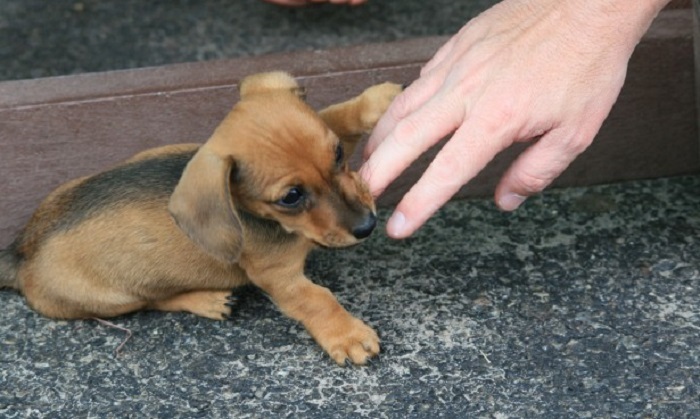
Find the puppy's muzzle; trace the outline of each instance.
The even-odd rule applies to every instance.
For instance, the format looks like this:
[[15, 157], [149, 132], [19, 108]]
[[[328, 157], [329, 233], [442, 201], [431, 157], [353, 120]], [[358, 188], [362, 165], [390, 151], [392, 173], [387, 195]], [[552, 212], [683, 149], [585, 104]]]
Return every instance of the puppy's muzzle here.
[[372, 232], [376, 226], [377, 222], [376, 214], [370, 212], [367, 217], [362, 220], [360, 224], [356, 225], [352, 230], [353, 236], [357, 239], [363, 239], [368, 237]]

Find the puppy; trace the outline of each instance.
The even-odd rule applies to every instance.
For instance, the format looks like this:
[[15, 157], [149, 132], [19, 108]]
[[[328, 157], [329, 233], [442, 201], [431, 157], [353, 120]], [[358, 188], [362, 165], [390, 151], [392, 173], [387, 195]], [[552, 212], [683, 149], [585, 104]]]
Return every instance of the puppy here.
[[266, 292], [285, 314], [301, 323], [336, 363], [364, 364], [379, 352], [379, 339], [374, 330], [347, 312], [327, 289], [312, 283], [303, 273], [306, 256], [314, 246], [338, 248], [353, 245], [369, 236], [376, 224], [375, 205], [365, 185], [346, 163], [362, 134], [369, 132], [402, 87], [387, 83], [368, 88], [359, 96], [316, 113], [301, 99], [302, 90], [291, 76], [280, 71], [247, 77], [240, 85], [241, 99], [204, 144], [170, 145], [142, 152], [113, 169], [63, 184], [44, 200], [12, 245], [0, 253], [0, 285], [20, 290], [32, 308], [49, 317], [67, 319], [116, 316], [139, 310], [185, 311], [220, 321], [231, 316], [231, 288], [251, 283]]

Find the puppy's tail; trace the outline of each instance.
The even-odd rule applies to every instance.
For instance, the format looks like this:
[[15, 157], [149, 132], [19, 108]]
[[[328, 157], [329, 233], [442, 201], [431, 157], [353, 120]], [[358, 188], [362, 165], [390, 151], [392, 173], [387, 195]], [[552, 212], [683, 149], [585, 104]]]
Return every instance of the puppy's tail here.
[[21, 258], [12, 245], [8, 248], [0, 251], [0, 289], [7, 288], [18, 289], [18, 283], [17, 279]]

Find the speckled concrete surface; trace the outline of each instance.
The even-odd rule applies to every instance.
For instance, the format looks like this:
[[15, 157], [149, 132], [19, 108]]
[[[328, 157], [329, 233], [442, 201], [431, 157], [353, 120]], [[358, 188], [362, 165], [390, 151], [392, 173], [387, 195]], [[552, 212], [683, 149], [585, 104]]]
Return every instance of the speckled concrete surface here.
[[700, 416], [700, 239], [700, 176], [553, 191], [532, 200], [514, 214], [499, 213], [488, 199], [451, 203], [414, 238], [398, 243], [378, 234], [361, 246], [342, 251], [318, 251], [308, 263], [308, 275], [331, 289], [348, 309], [378, 329], [383, 342], [381, 359], [367, 368], [340, 368], [331, 362], [297, 323], [285, 318], [261, 295], [253, 292], [244, 299], [235, 321], [219, 323], [184, 314], [138, 313], [113, 321], [134, 333], [118, 354], [114, 354], [126, 334], [93, 321], [62, 322], [43, 319], [28, 309], [21, 298], [11, 293], [0, 293], [4, 308], [0, 316], [0, 417], [302, 417], [317, 418], [492, 417], [642, 417], [675, 418]]
[[[339, 368], [332, 363], [299, 325], [283, 317], [266, 298], [254, 292], [244, 298], [235, 321], [219, 323], [184, 314], [138, 313], [112, 321], [134, 335], [118, 350], [127, 333], [94, 321], [64, 322], [45, 319], [33, 313], [16, 293], [0, 293], [0, 418], [152, 417], [263, 418], [276, 417], [334, 418], [577, 417], [638, 417], [661, 418], [700, 417], [700, 175], [599, 187], [550, 191], [511, 214], [499, 213], [488, 199], [451, 203], [414, 238], [397, 243], [378, 233], [361, 246], [343, 251], [318, 251], [308, 263], [308, 275], [333, 290], [345, 307], [378, 329], [384, 345], [381, 358], [368, 368]], [[279, 9], [255, 0], [68, 1], [64, 0], [3, 0], [0, 5], [0, 79], [14, 79], [333, 46], [450, 33], [491, 1], [371, 1], [366, 7], [355, 9], [324, 7], [300, 10]]]

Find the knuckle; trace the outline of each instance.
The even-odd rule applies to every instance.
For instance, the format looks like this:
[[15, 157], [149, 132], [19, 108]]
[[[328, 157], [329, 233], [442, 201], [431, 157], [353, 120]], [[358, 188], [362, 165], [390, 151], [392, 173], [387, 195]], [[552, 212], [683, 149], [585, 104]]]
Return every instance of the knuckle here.
[[466, 164], [462, 156], [458, 153], [439, 153], [434, 160], [432, 164], [432, 181], [438, 186], [445, 186], [460, 183], [461, 174], [465, 172]]
[[585, 125], [568, 126], [558, 135], [559, 147], [562, 153], [572, 159], [587, 149], [593, 141], [593, 139], [599, 130], [584, 124]]
[[397, 120], [400, 120], [408, 115], [413, 109], [411, 96], [405, 92], [397, 95], [394, 99], [388, 110], [391, 117]]
[[421, 137], [421, 124], [413, 118], [407, 118], [399, 122], [394, 130], [395, 136], [394, 138], [397, 143], [409, 147], [414, 147]]
[[540, 192], [550, 185], [569, 165], [577, 156], [586, 150], [593, 140], [589, 135], [579, 134], [570, 135], [559, 137], [556, 144], [549, 143], [544, 154], [539, 154], [536, 160], [528, 159], [528, 164], [521, 164], [516, 171], [512, 173], [513, 184], [518, 191], [522, 191], [527, 195], [535, 194]]
[[589, 147], [592, 142], [593, 138], [586, 136], [579, 135], [574, 137], [568, 142], [567, 146], [567, 150], [572, 156], [576, 156], [582, 153]]
[[534, 194], [542, 191], [551, 183], [554, 177], [547, 174], [537, 174], [525, 172], [521, 172], [515, 175], [515, 182], [518, 186], [518, 189], [524, 191], [528, 195]]
[[516, 105], [512, 99], [507, 99], [502, 101], [501, 100], [501, 105], [496, 111], [493, 116], [494, 128], [500, 128], [505, 124], [515, 119], [515, 118], [518, 113]]
[[489, 107], [488, 112], [479, 112], [474, 114], [473, 118], [478, 119], [484, 134], [488, 136], [499, 136], [499, 134], [513, 126], [517, 118], [518, 112], [515, 104], [512, 99], [505, 99], [497, 102], [498, 106], [494, 107]]

